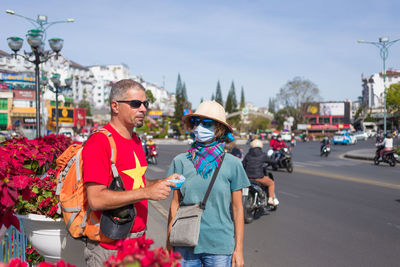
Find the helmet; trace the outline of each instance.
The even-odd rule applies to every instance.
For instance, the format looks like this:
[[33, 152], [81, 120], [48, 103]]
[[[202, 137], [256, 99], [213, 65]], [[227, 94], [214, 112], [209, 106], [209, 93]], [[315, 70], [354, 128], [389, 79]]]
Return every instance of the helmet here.
[[250, 144], [250, 147], [253, 148], [257, 147], [261, 148], [263, 147], [263, 143], [258, 139], [253, 140]]

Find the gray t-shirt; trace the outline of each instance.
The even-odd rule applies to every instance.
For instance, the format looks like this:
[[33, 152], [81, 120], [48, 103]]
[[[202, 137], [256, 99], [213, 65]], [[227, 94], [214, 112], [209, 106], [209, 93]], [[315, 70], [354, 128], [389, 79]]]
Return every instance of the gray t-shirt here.
[[[194, 249], [195, 254], [203, 253], [218, 254], [232, 254], [235, 247], [233, 219], [230, 212], [231, 200], [231, 193], [246, 187], [250, 185], [248, 178], [239, 159], [230, 154], [226, 153], [224, 160], [206, 204], [206, 207], [202, 215], [198, 244]], [[213, 173], [205, 179], [197, 173], [192, 161], [187, 158], [188, 153], [182, 153], [174, 158], [169, 168], [168, 175], [175, 173], [183, 174], [186, 179], [180, 190], [182, 194], [184, 204], [194, 204], [202, 201], [212, 178]]]

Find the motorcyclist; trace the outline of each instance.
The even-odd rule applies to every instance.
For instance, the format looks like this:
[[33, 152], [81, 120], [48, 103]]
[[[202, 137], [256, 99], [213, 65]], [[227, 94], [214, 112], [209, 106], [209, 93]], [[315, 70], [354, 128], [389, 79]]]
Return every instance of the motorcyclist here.
[[149, 137], [146, 143], [145, 144], [145, 149], [146, 159], [149, 156], [151, 149], [156, 147], [156, 146], [152, 138], [153, 137]]
[[242, 163], [247, 175], [250, 180], [254, 180], [263, 185], [268, 187], [268, 191], [269, 197], [267, 202], [269, 205], [276, 206], [280, 203], [279, 202], [275, 195], [275, 185], [274, 181], [270, 178], [266, 167], [265, 166], [266, 163], [270, 163], [270, 160], [266, 153], [262, 151], [263, 144], [260, 140], [256, 139], [250, 143], [250, 150], [243, 159]]
[[325, 146], [330, 144], [330, 140], [328, 136], [325, 135], [321, 141], [320, 144], [321, 142], [320, 152], [322, 152], [324, 147], [325, 147]]
[[291, 135], [290, 145], [290, 149], [294, 149], [293, 148], [296, 144], [295, 135], [293, 132]]
[[279, 134], [275, 133], [272, 133], [272, 136], [269, 144], [270, 148], [273, 148], [274, 143], [278, 140], [275, 139], [277, 139], [277, 135]]
[[381, 144], [383, 148], [380, 151], [380, 156], [379, 160], [382, 160], [383, 154], [386, 151], [392, 151], [393, 149], [393, 140], [392, 135], [389, 131], [386, 136], [383, 140]]
[[273, 143], [273, 147], [272, 147], [275, 153], [274, 157], [276, 162], [278, 161], [281, 155], [281, 154], [280, 150], [285, 147], [287, 148], [287, 146], [283, 140], [282, 139], [281, 135], [278, 135], [276, 141]]

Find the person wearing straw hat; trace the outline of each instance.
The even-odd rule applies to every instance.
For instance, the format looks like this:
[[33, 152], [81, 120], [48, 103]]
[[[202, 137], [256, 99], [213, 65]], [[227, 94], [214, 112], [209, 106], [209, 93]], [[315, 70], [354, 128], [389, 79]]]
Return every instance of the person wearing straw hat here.
[[[182, 186], [179, 190], [174, 190], [169, 211], [167, 241], [167, 247], [171, 248], [168, 240], [173, 221], [180, 203], [188, 205], [202, 201], [214, 172], [216, 168], [220, 167], [217, 177], [213, 186], [201, 218], [199, 239], [196, 247], [173, 247], [174, 251], [178, 252], [183, 256], [182, 266], [244, 266], [243, 249], [243, 236], [244, 224], [242, 200], [242, 189], [250, 185], [248, 178], [239, 159], [228, 152], [224, 157], [225, 143], [233, 141], [232, 128], [227, 122], [224, 108], [218, 103], [214, 101], [204, 101], [199, 106], [195, 113], [184, 116], [183, 121], [187, 129], [194, 131], [195, 141], [187, 152], [180, 154], [173, 159], [168, 172], [182, 174], [186, 179]], [[232, 216], [229, 208], [232, 207]]]

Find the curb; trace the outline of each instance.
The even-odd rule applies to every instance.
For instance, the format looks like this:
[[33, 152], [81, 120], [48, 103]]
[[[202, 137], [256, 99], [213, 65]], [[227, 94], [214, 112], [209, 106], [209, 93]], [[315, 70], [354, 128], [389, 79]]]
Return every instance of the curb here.
[[355, 155], [345, 154], [344, 157], [347, 158], [353, 159], [364, 160], [373, 161], [374, 158], [369, 156], [361, 156]]
[[[366, 156], [357, 155], [345, 154], [344, 157], [347, 158], [354, 159], [363, 160], [370, 161], [374, 161], [374, 157]], [[400, 163], [400, 158], [396, 161], [399, 163]]]

